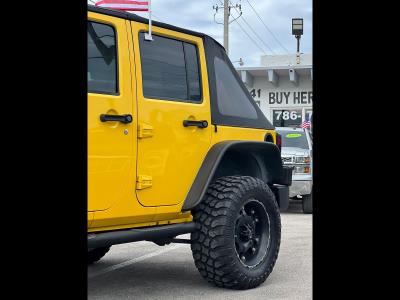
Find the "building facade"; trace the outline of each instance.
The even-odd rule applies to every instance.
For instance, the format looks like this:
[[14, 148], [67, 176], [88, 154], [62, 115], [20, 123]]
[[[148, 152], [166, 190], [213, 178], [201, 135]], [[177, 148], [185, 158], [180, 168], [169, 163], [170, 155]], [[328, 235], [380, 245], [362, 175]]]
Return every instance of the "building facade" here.
[[291, 127], [299, 127], [303, 121], [312, 121], [312, 105], [313, 101], [312, 82], [312, 54], [300, 54], [299, 56], [294, 54], [290, 55], [267, 55], [261, 57], [261, 66], [257, 67], [240, 67], [236, 68], [243, 81], [251, 94], [265, 115], [271, 122], [274, 126]]

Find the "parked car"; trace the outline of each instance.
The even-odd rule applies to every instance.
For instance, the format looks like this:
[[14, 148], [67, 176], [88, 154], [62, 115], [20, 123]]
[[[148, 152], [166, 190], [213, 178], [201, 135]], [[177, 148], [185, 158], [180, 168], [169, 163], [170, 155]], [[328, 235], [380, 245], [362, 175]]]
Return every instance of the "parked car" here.
[[301, 128], [277, 127], [276, 130], [281, 136], [282, 140], [282, 148], [281, 153], [282, 161], [285, 166], [293, 167], [293, 171], [292, 184], [289, 189], [289, 197], [293, 199], [301, 198], [304, 213], [312, 213], [312, 188], [313, 184], [312, 157], [312, 137], [309, 130]]
[[[280, 211], [288, 207], [292, 171], [282, 165], [274, 126], [268, 121], [246, 88], [222, 46], [214, 39], [204, 34], [153, 21], [152, 38], [148, 40], [148, 20], [130, 13], [89, 6], [87, 29], [88, 37], [88, 263], [93, 263], [101, 259], [113, 245], [146, 240], [161, 246], [171, 243], [186, 243], [191, 245], [195, 266], [206, 280], [220, 287], [235, 289], [251, 289], [263, 283], [272, 271], [278, 256], [281, 233]], [[191, 239], [175, 239], [178, 235], [191, 233]]]

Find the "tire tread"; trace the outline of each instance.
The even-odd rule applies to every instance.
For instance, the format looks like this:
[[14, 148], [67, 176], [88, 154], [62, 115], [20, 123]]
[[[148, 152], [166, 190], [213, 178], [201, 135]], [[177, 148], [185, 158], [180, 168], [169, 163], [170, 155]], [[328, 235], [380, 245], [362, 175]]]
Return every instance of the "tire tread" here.
[[[259, 179], [248, 176], [228, 176], [220, 178], [210, 185], [202, 202], [192, 212], [198, 230], [191, 235], [192, 244], [191, 247], [195, 264], [201, 275], [209, 282], [221, 287], [235, 289], [248, 289], [253, 288], [263, 283], [272, 271], [278, 256], [280, 241], [280, 233], [281, 227], [279, 209], [274, 196], [269, 186]], [[279, 217], [279, 236], [277, 246], [270, 259], [269, 264], [265, 272], [261, 276], [251, 277], [242, 272], [232, 261], [232, 248], [224, 234], [227, 227], [234, 226], [231, 220], [234, 219], [234, 209], [241, 205], [241, 196], [248, 190], [259, 189], [268, 194], [268, 198], [273, 200], [274, 213]]]

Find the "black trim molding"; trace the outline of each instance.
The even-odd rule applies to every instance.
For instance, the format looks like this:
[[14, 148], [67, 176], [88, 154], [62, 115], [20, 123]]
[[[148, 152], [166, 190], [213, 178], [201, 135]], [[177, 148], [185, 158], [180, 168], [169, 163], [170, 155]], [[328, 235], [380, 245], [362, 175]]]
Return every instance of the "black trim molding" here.
[[[269, 185], [277, 184], [286, 185], [289, 181], [287, 177], [287, 172], [284, 172], [279, 149], [275, 144], [266, 142], [244, 141], [225, 141], [213, 145], [207, 154], [200, 168], [183, 204], [182, 211], [186, 211], [190, 210], [200, 203], [205, 194], [208, 187], [213, 181], [217, 179], [215, 175], [220, 174], [220, 166], [223, 158], [230, 152], [251, 154], [260, 169], [259, 177]], [[236, 174], [228, 174], [231, 175], [238, 175]]]

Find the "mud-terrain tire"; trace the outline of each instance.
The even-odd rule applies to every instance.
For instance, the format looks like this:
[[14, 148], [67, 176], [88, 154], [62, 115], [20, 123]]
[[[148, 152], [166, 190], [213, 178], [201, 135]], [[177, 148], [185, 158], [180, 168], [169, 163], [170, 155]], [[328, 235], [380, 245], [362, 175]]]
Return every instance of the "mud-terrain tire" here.
[[110, 249], [110, 247], [100, 247], [102, 248], [98, 248], [90, 250], [88, 252], [87, 264], [92, 264], [95, 262], [99, 261]]
[[191, 236], [191, 248], [196, 267], [204, 278], [209, 282], [221, 287], [233, 289], [250, 289], [258, 286], [265, 281], [273, 269], [278, 256], [281, 236], [281, 223], [279, 209], [272, 191], [263, 181], [249, 176], [228, 176], [220, 178], [209, 187], [201, 203], [192, 211], [197, 229]]
[[310, 195], [304, 195], [302, 198], [302, 203], [303, 213], [308, 214], [312, 214], [313, 212], [312, 195], [313, 194], [308, 194]]

